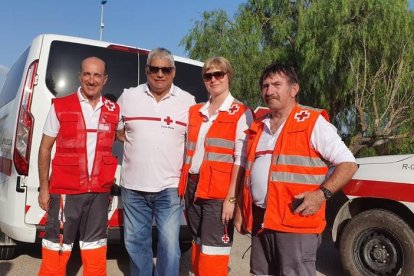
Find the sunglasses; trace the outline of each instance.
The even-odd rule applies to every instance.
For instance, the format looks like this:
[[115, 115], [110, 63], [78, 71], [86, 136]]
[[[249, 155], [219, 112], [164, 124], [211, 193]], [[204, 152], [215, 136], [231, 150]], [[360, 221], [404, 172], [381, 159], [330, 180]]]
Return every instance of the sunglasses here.
[[174, 69], [174, 67], [161, 67], [151, 66], [147, 66], [148, 69], [151, 74], [156, 74], [161, 70], [162, 73], [165, 74], [171, 74]]
[[221, 71], [215, 71], [217, 72], [208, 73], [204, 73], [203, 75], [203, 79], [206, 81], [210, 81], [213, 77], [217, 80], [219, 80], [223, 79], [226, 74], [225, 72]]

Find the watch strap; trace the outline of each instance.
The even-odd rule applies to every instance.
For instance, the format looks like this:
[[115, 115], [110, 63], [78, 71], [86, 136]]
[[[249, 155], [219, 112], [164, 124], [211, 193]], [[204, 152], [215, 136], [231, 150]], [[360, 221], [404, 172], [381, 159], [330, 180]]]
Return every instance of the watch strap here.
[[333, 192], [332, 192], [328, 189], [325, 187], [321, 185], [320, 187], [319, 185], [319, 189], [322, 190], [323, 193], [326, 200], [330, 200], [328, 199], [332, 198], [333, 194]]

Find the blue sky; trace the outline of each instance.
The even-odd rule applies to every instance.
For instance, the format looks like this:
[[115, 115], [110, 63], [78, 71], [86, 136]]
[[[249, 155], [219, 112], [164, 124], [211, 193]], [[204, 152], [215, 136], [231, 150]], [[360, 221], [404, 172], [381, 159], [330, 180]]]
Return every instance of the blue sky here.
[[[161, 46], [167, 48], [177, 55], [182, 56], [187, 56], [185, 50], [179, 46], [179, 42], [194, 26], [195, 21], [200, 20], [202, 12], [223, 9], [232, 17], [235, 13], [239, 5], [248, 1], [245, 0], [108, 0], [104, 7], [104, 25], [103, 40], [143, 48], [150, 49]], [[20, 54], [38, 34], [47, 33], [54, 33], [95, 39], [99, 39], [100, 27], [101, 0], [0, 0], [0, 87], [7, 71]], [[410, 7], [414, 8], [414, 0], [410, 0]]]
[[[104, 7], [104, 23], [103, 40], [143, 48], [150, 49], [160, 46], [167, 48], [177, 55], [187, 56], [183, 47], [179, 47], [179, 43], [194, 25], [195, 21], [200, 20], [204, 11], [223, 9], [232, 15], [236, 12], [239, 4], [247, 1], [237, 0], [108, 0]], [[9, 68], [22, 51], [29, 45], [33, 38], [42, 33], [52, 33], [83, 37], [93, 39], [99, 39], [100, 27], [101, 0], [0, 0], [0, 67]]]

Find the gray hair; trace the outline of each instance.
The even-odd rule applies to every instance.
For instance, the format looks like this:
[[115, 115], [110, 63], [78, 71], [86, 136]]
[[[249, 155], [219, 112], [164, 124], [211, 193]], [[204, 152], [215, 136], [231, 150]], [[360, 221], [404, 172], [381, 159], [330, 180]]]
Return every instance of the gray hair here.
[[156, 57], [161, 59], [165, 59], [169, 61], [170, 65], [170, 66], [175, 68], [175, 63], [174, 58], [171, 52], [168, 50], [164, 48], [157, 48], [152, 50], [151, 50], [148, 56], [147, 61], [147, 66], [150, 65], [152, 60]]

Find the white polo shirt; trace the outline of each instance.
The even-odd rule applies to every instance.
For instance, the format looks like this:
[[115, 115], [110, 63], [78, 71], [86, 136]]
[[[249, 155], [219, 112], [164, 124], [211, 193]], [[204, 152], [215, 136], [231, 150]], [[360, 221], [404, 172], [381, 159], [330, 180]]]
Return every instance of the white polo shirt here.
[[[272, 155], [275, 146], [278, 138], [283, 128], [284, 122], [275, 133], [272, 133], [270, 129], [270, 117], [268, 117], [263, 120], [265, 126], [258, 143], [256, 150], [256, 156], [252, 167], [251, 178], [251, 190], [253, 203], [260, 207], [266, 208], [266, 200], [268, 184], [268, 178]], [[328, 161], [334, 166], [344, 162], [355, 162], [355, 158], [352, 153], [343, 142], [341, 138], [337, 133], [336, 128], [323, 117], [319, 115], [311, 135], [311, 144], [314, 149], [321, 154], [324, 159]]]
[[168, 188], [174, 188], [178, 187], [183, 160], [188, 120], [188, 113], [190, 106], [196, 104], [193, 96], [178, 87], [173, 85], [167, 95], [158, 102], [150, 92], [146, 83], [137, 87], [125, 89], [118, 100], [121, 110], [122, 121], [118, 126], [118, 130], [125, 128], [126, 141], [124, 143], [123, 159], [120, 183], [124, 188], [147, 192], [158, 192]]
[[[209, 101], [202, 106], [199, 111], [205, 119], [202, 123], [199, 132], [194, 155], [192, 159], [191, 166], [189, 172], [193, 174], [198, 174], [203, 161], [205, 149], [204, 148], [205, 138], [208, 132], [214, 121], [217, 117], [220, 111], [227, 112], [235, 100], [233, 96], [229, 93], [228, 95], [220, 107], [213, 115], [209, 117], [208, 110], [210, 103]], [[248, 129], [253, 120], [253, 114], [249, 108], [240, 118], [237, 123], [236, 134], [234, 157], [235, 159], [234, 164], [244, 167], [246, 156], [246, 146], [247, 142], [246, 138], [246, 134], [244, 131]]]
[[[80, 91], [80, 87], [79, 86], [77, 93], [80, 103], [83, 117], [87, 129], [98, 129], [99, 119], [101, 111], [101, 107], [103, 106], [102, 98], [101, 96], [98, 103], [94, 109], [87, 99], [83, 97]], [[52, 105], [49, 111], [43, 130], [43, 134], [52, 137], [57, 137], [60, 128], [60, 124], [55, 112], [54, 105]], [[94, 162], [96, 145], [97, 132], [87, 132], [87, 138], [86, 145], [87, 153], [88, 171], [89, 175], [91, 174]]]

